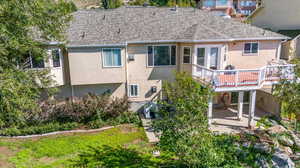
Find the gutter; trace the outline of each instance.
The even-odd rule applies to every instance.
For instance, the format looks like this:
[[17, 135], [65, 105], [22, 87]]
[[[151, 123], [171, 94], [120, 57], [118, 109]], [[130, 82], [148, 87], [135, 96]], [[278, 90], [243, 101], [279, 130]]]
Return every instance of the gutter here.
[[124, 47], [128, 44], [124, 43], [126, 44], [100, 44], [86, 45], [68, 45], [65, 47], [70, 48], [80, 48], [84, 47], [82, 48], [87, 47]]
[[291, 38], [287, 37], [272, 37], [266, 38], [268, 37], [263, 37], [261, 38], [238, 38], [226, 39], [222, 39], [204, 40], [162, 40], [144, 41], [131, 41], [127, 42], [127, 44], [131, 44], [142, 43], [142, 44], [147, 43], [166, 43], [175, 42], [173, 43], [182, 42], [192, 43], [205, 42], [226, 42], [243, 41], [260, 40], [287, 40]]
[[124, 43], [116, 44], [102, 44], [84, 45], [68, 45], [65, 47], [70, 48], [75, 48], [92, 47], [125, 47], [129, 45], [127, 44], [138, 44], [157, 43], [196, 43], [203, 42], [201, 43], [210, 42], [226, 42], [243, 41], [262, 40], [288, 40], [291, 38], [287, 37], [262, 37], [258, 38], [238, 38], [224, 39], [220, 39], [202, 40], [158, 40], [140, 41], [129, 41]]
[[130, 95], [128, 93], [128, 60], [127, 62], [128, 58], [128, 46], [126, 43], [125, 50], [125, 90], [126, 96]]

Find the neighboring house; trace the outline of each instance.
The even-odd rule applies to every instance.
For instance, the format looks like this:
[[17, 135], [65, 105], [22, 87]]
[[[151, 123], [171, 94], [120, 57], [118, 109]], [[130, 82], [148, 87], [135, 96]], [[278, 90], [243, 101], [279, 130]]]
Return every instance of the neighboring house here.
[[203, 9], [208, 9], [212, 11], [219, 12], [219, 15], [226, 14], [232, 16], [238, 16], [236, 15], [246, 16], [250, 15], [256, 8], [257, 2], [256, 4], [256, 0], [203, 0]]
[[[134, 7], [122, 7], [117, 9], [107, 10], [98, 9], [92, 10], [81, 10], [76, 12], [67, 32], [68, 42], [65, 49], [60, 50], [63, 54], [59, 54], [63, 70], [60, 75], [64, 77], [63, 83], [59, 81], [61, 91], [56, 97], [82, 96], [90, 92], [97, 94], [110, 93], [117, 98], [127, 95], [132, 102], [147, 102], [155, 100], [161, 97], [162, 82], [167, 81], [174, 81], [174, 72], [186, 72], [194, 77], [198, 81], [212, 84], [214, 90], [221, 95], [225, 92], [239, 92], [239, 111], [242, 110], [243, 97], [244, 93], [250, 91], [250, 109], [251, 115], [249, 125], [253, 119], [256, 92], [261, 96], [260, 90], [277, 82], [281, 76], [279, 72], [284, 71], [285, 77], [291, 77], [291, 65], [280, 65], [275, 63], [271, 66], [271, 62], [278, 62], [281, 50], [281, 43], [288, 37], [236, 21], [215, 16], [208, 12], [192, 8], [178, 8]], [[211, 117], [212, 99], [209, 103], [209, 117]], [[236, 70], [223, 70], [230, 65]], [[217, 96], [213, 103], [220, 103]], [[53, 58], [58, 54], [52, 52]]]
[[262, 0], [259, 6], [248, 18], [249, 22], [253, 25], [266, 29], [272, 30], [288, 36], [293, 40], [287, 42], [283, 46], [282, 58], [289, 60], [295, 57], [300, 57], [300, 12], [299, 8], [300, 4], [299, 0]]
[[254, 25], [262, 28], [269, 29], [274, 31], [285, 30], [299, 30], [300, 28], [300, 9], [299, 11], [300, 1], [298, 0], [261, 0], [260, 6], [248, 17], [248, 20]]

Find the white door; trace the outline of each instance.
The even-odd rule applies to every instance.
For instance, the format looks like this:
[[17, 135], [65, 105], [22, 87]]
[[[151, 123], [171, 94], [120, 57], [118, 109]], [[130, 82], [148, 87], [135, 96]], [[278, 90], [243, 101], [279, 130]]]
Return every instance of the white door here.
[[202, 46], [200, 45], [195, 47], [196, 51], [195, 50], [196, 55], [195, 58], [196, 58], [194, 63], [198, 65], [203, 66], [207, 68], [214, 69], [220, 69], [220, 60], [221, 46]]

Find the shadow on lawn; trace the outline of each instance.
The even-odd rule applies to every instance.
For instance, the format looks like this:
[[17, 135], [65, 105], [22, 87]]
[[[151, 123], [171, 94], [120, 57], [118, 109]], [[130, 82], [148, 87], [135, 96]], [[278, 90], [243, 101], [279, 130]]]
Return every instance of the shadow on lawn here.
[[78, 168], [135, 168], [145, 168], [168, 167], [182, 167], [177, 161], [173, 159], [169, 156], [154, 157], [150, 154], [144, 154], [139, 152], [134, 149], [126, 148], [120, 146], [116, 147], [106, 146], [99, 147], [90, 147], [85, 151], [80, 153], [77, 158], [71, 161], [71, 167]]

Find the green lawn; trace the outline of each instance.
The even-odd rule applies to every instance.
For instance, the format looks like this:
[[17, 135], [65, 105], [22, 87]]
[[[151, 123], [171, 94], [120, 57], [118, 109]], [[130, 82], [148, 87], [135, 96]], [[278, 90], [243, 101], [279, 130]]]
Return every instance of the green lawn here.
[[145, 134], [142, 128], [137, 128], [133, 126], [126, 125], [120, 127], [107, 130], [102, 132], [85, 134], [59, 135], [55, 136], [31, 139], [23, 140], [0, 139], [0, 167], [35, 168], [52, 168], [66, 167], [70, 161], [70, 159], [74, 158], [78, 152], [85, 150], [90, 146], [95, 147], [103, 145], [116, 146], [120, 145], [123, 146], [132, 146], [140, 148], [143, 146], [143, 151], [145, 146], [148, 146]]

